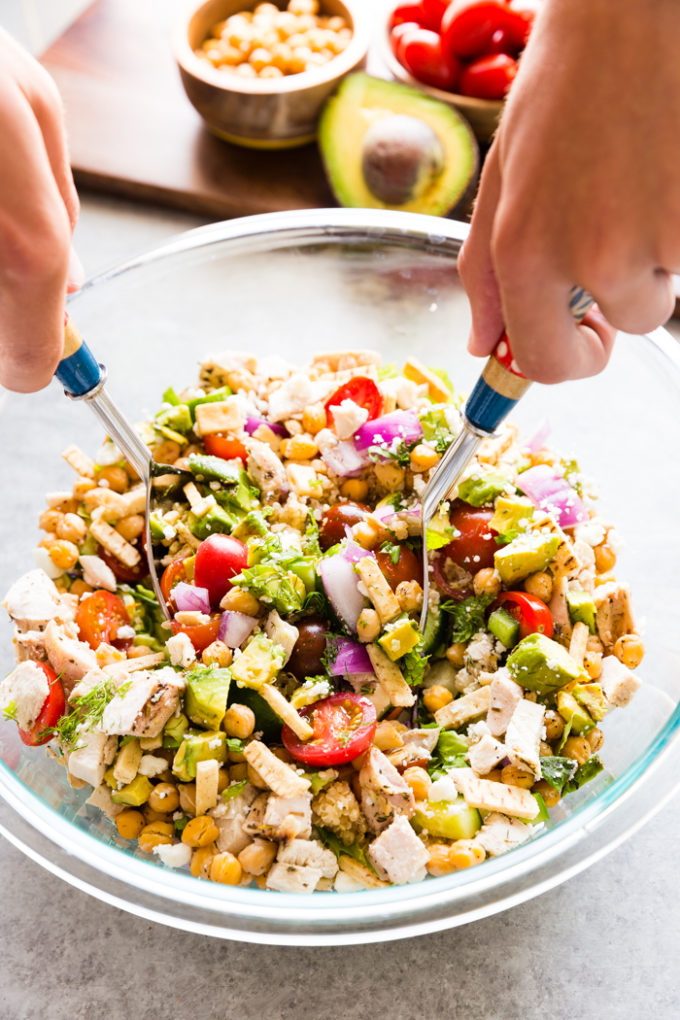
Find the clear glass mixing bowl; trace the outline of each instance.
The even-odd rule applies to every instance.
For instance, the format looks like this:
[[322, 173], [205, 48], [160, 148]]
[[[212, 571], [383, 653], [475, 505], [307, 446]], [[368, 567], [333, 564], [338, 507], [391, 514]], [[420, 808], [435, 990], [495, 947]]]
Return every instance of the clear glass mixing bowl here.
[[[673, 792], [680, 775], [680, 717], [678, 529], [668, 513], [680, 503], [680, 478], [675, 453], [680, 447], [680, 364], [673, 340], [662, 329], [645, 338], [621, 336], [608, 371], [598, 378], [551, 388], [534, 386], [514, 416], [527, 436], [547, 416], [555, 446], [578, 457], [583, 469], [599, 481], [603, 508], [615, 520], [627, 543], [616, 572], [632, 583], [638, 619], [644, 620], [647, 653], [641, 672], [645, 681], [631, 707], [605, 720], [604, 773], [554, 811], [553, 823], [534, 841], [470, 870], [408, 886], [352, 894], [318, 893], [309, 897], [221, 886], [168, 870], [119, 839], [112, 823], [84, 803], [88, 792], [69, 788], [64, 769], [42, 750], [23, 749], [10, 722], [0, 724], [0, 831], [30, 857], [75, 886], [135, 914], [193, 931], [254, 942], [290, 944], [337, 944], [392, 939], [458, 925], [508, 907], [553, 887], [604, 855], [649, 818]], [[109, 391], [133, 419], [155, 408], [164, 388], [193, 380], [198, 355], [229, 347], [281, 354], [300, 362], [319, 349], [365, 346], [379, 348], [385, 360], [401, 362], [409, 353], [446, 368], [460, 389], [469, 390], [481, 367], [465, 353], [469, 309], [455, 272], [456, 257], [467, 227], [460, 223], [412, 215], [359, 210], [323, 210], [252, 217], [190, 231], [151, 253], [90, 281], [70, 302], [71, 315], [109, 370]], [[84, 405], [67, 401], [55, 383], [48, 391], [29, 397], [10, 396], [3, 414], [8, 475], [3, 496], [0, 590], [31, 566], [44, 492], [71, 486], [71, 472], [58, 455], [73, 440], [91, 451], [100, 443], [100, 431]], [[6, 673], [12, 665], [11, 630], [4, 618], [0, 630], [0, 664]]]

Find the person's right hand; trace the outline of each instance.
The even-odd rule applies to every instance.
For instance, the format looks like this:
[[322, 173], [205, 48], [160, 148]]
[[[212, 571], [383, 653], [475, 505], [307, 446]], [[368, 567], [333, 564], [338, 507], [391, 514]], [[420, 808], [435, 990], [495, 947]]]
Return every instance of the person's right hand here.
[[61, 100], [48, 73], [0, 28], [0, 383], [9, 389], [21, 392], [32, 392], [48, 385], [61, 356], [64, 337], [64, 308], [67, 289], [76, 289], [82, 282], [82, 269], [71, 253], [71, 237], [80, 208], [67, 157]]

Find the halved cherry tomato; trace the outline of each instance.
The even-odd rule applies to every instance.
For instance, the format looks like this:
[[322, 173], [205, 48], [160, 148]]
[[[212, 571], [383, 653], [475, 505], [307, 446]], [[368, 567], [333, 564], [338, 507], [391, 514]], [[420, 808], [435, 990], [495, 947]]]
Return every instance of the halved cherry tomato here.
[[332, 408], [339, 405], [345, 400], [349, 399], [361, 407], [368, 411], [368, 420], [372, 420], [380, 415], [383, 405], [382, 395], [375, 382], [367, 377], [358, 376], [351, 379], [332, 394], [325, 403], [325, 408], [328, 416], [332, 421]]
[[208, 589], [211, 603], [216, 606], [232, 586], [230, 578], [239, 573], [248, 566], [248, 549], [242, 542], [230, 536], [222, 534], [215, 534], [203, 541], [196, 552], [194, 578], [196, 586]]
[[527, 37], [527, 23], [524, 17], [501, 0], [454, 0], [448, 7], [441, 21], [441, 35], [444, 50], [454, 56], [468, 58], [480, 56], [485, 53], [494, 33], [499, 29], [504, 29], [515, 42], [518, 49], [524, 45]]
[[245, 446], [240, 440], [229, 437], [221, 433], [215, 433], [204, 437], [203, 441], [208, 454], [219, 457], [225, 460], [241, 459], [245, 464], [248, 456], [248, 452]]
[[94, 592], [79, 602], [75, 617], [81, 640], [86, 641], [95, 651], [103, 642], [121, 648], [128, 647], [131, 642], [127, 639], [117, 640], [119, 627], [131, 625], [127, 610], [121, 598], [106, 590], [101, 589]]
[[323, 512], [319, 525], [319, 541], [322, 551], [326, 551], [346, 537], [346, 528], [351, 527], [364, 520], [371, 510], [368, 506], [350, 501], [345, 501], [333, 505]]
[[376, 559], [381, 570], [393, 591], [403, 581], [415, 581], [422, 582], [423, 576], [423, 567], [420, 559], [408, 545], [399, 545], [397, 562], [395, 563], [390, 552], [384, 551], [375, 551]]
[[133, 567], [129, 567], [122, 563], [114, 556], [101, 546], [98, 546], [98, 550], [97, 554], [111, 569], [118, 580], [130, 583], [136, 583], [141, 581], [148, 576], [149, 570], [146, 552], [144, 548], [145, 544], [142, 540], [138, 539], [133, 544], [140, 554], [140, 559], [137, 565]]
[[61, 682], [54, 670], [47, 663], [35, 662], [33, 664], [43, 671], [47, 680], [49, 690], [46, 698], [33, 726], [30, 730], [17, 729], [21, 740], [26, 746], [37, 746], [47, 743], [52, 737], [50, 730], [54, 727], [65, 711], [65, 697]]
[[549, 638], [553, 637], [554, 629], [553, 619], [549, 608], [540, 598], [525, 592], [510, 591], [500, 593], [494, 604], [494, 609], [501, 605], [520, 623], [520, 640], [534, 633], [540, 633]]
[[161, 591], [165, 600], [168, 605], [171, 601], [171, 592], [178, 582], [188, 580], [186, 569], [186, 559], [183, 558], [172, 561], [164, 571], [160, 581]]
[[473, 507], [460, 500], [452, 502], [450, 513], [450, 522], [460, 534], [436, 553], [432, 562], [435, 581], [438, 587], [447, 595], [456, 600], [461, 600], [472, 594], [472, 577], [479, 569], [492, 567], [494, 562], [494, 554], [497, 548], [494, 538], [495, 532], [488, 526], [493, 514], [493, 510]]
[[399, 43], [397, 56], [400, 62], [418, 81], [443, 90], [454, 90], [460, 74], [460, 63], [453, 53], [443, 47], [442, 39], [437, 32], [426, 29], [418, 29], [404, 34]]
[[504, 98], [516, 76], [518, 69], [517, 61], [505, 52], [500, 52], [480, 57], [472, 62], [462, 71], [459, 88], [462, 95], [491, 100], [500, 100]]
[[368, 698], [353, 692], [340, 692], [299, 710], [299, 714], [308, 718], [313, 730], [313, 737], [303, 743], [286, 724], [281, 731], [283, 744], [294, 759], [308, 765], [322, 767], [347, 763], [358, 757], [370, 746], [375, 732], [377, 719], [375, 707]]
[[201, 652], [213, 642], [217, 639], [222, 613], [215, 613], [210, 616], [209, 622], [193, 625], [188, 625], [180, 624], [175, 620], [171, 621], [172, 630], [174, 634], [183, 633], [188, 636], [196, 652]]
[[420, 25], [425, 25], [423, 3], [416, 3], [414, 4], [403, 4], [396, 7], [391, 16], [389, 26], [393, 28], [407, 22], [414, 22]]

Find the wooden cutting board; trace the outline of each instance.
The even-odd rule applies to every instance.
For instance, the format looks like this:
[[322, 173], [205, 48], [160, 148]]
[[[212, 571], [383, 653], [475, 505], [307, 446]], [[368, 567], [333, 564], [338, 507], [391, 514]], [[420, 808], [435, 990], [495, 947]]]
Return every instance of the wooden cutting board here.
[[159, 203], [215, 218], [292, 209], [323, 207], [335, 204], [315, 144], [287, 151], [263, 152], [232, 146], [211, 135], [185, 95], [172, 54], [170, 35], [178, 0], [96, 0], [43, 55], [42, 62], [54, 78], [64, 100], [74, 176], [80, 186]]

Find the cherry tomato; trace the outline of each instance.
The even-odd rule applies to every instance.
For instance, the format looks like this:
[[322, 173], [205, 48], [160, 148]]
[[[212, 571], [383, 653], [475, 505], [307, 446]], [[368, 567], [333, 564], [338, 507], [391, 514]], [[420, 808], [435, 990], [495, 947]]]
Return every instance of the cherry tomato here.
[[442, 43], [445, 51], [457, 57], [470, 58], [480, 56], [485, 53], [494, 33], [499, 29], [504, 29], [514, 41], [518, 49], [524, 45], [527, 33], [527, 24], [525, 18], [519, 13], [500, 0], [453, 0], [442, 17], [441, 30]]
[[443, 16], [449, 5], [450, 0], [421, 0], [421, 5], [423, 12], [423, 23], [428, 27], [438, 32], [440, 29]]
[[513, 57], [517, 56], [519, 51], [514, 36], [505, 29], [501, 28], [494, 32], [486, 49], [486, 55], [500, 53], [504, 53]]
[[100, 589], [87, 596], [79, 603], [76, 611], [75, 620], [79, 628], [79, 637], [96, 650], [100, 644], [105, 643], [119, 647], [127, 647], [130, 643], [129, 639], [117, 639], [119, 627], [131, 625], [127, 610], [121, 598], [106, 590]]
[[396, 26], [391, 30], [390, 37], [390, 42], [391, 48], [398, 60], [399, 58], [399, 46], [403, 37], [411, 31], [419, 29], [421, 26], [414, 22], [405, 22]]
[[289, 660], [286, 666], [286, 670], [294, 675], [300, 682], [304, 682], [308, 677], [317, 676], [323, 672], [322, 660], [326, 650], [326, 637], [329, 626], [322, 619], [310, 618], [296, 624], [298, 631], [298, 636]]
[[505, 97], [517, 73], [518, 68], [517, 61], [506, 53], [502, 52], [480, 57], [465, 67], [461, 75], [459, 88], [462, 95], [491, 100], [500, 100]]
[[496, 547], [494, 540], [495, 532], [488, 526], [493, 514], [493, 509], [475, 508], [458, 499], [451, 505], [450, 522], [460, 534], [436, 553], [433, 562], [433, 571], [436, 584], [446, 594], [453, 599], [461, 600], [473, 594], [472, 583], [472, 575], [482, 568], [493, 567]]
[[399, 25], [409, 22], [413, 22], [421, 26], [425, 24], [424, 19], [423, 3], [417, 3], [415, 4], [403, 4], [396, 7], [390, 19], [390, 27], [393, 28]]
[[523, 45], [526, 45], [536, 17], [543, 0], [509, 0], [508, 5], [511, 10], [519, 15], [525, 21], [525, 32]]
[[54, 670], [46, 663], [36, 662], [33, 664], [43, 671], [47, 680], [49, 691], [47, 696], [33, 726], [30, 730], [17, 729], [21, 740], [26, 746], [37, 746], [47, 743], [53, 735], [47, 731], [54, 727], [65, 711], [65, 698], [62, 685]]
[[245, 545], [233, 537], [222, 534], [215, 534], [203, 541], [197, 551], [195, 559], [194, 578], [196, 586], [208, 589], [211, 603], [216, 606], [232, 586], [230, 578], [239, 573], [248, 566], [248, 551]]
[[186, 569], [186, 559], [182, 558], [171, 562], [165, 570], [161, 578], [160, 583], [161, 591], [165, 600], [169, 604], [172, 602], [171, 595], [172, 590], [178, 582], [188, 580]]
[[418, 81], [443, 90], [454, 90], [460, 74], [460, 63], [451, 52], [443, 48], [442, 39], [437, 32], [426, 29], [418, 29], [404, 34], [398, 46], [398, 59], [403, 65]]
[[319, 526], [319, 542], [322, 550], [326, 551], [346, 537], [346, 528], [351, 527], [364, 520], [370, 511], [368, 506], [349, 501], [335, 504], [323, 513]]
[[391, 553], [386, 551], [376, 551], [376, 559], [381, 570], [393, 591], [403, 581], [417, 581], [421, 583], [423, 579], [423, 567], [420, 559], [411, 548], [405, 545], [400, 545], [397, 563], [393, 561]]
[[540, 598], [525, 592], [509, 591], [500, 593], [493, 607], [503, 606], [520, 624], [520, 640], [534, 633], [541, 633], [549, 638], [553, 637], [554, 628], [553, 619], [549, 608]]
[[171, 621], [172, 629], [174, 634], [183, 633], [189, 637], [196, 652], [201, 652], [213, 642], [217, 639], [221, 618], [221, 613], [211, 614], [209, 622], [195, 625], [186, 625], [180, 624], [175, 620]]
[[349, 399], [361, 407], [368, 411], [368, 420], [372, 420], [380, 415], [383, 405], [382, 396], [375, 382], [367, 377], [358, 376], [351, 379], [332, 394], [325, 403], [325, 408], [328, 416], [332, 420], [332, 408], [339, 405], [345, 400]]
[[221, 433], [215, 433], [204, 437], [203, 441], [208, 454], [219, 457], [225, 460], [241, 459], [245, 465], [248, 456], [248, 452], [245, 446], [240, 440], [229, 437]]
[[289, 753], [298, 761], [311, 766], [322, 767], [347, 763], [360, 755], [370, 746], [375, 732], [377, 719], [375, 707], [368, 698], [353, 692], [340, 692], [299, 710], [301, 716], [308, 717], [314, 733], [308, 741], [302, 742], [286, 724], [282, 730], [282, 741]]
[[148, 576], [149, 572], [147, 557], [143, 542], [138, 539], [133, 544], [140, 554], [140, 559], [137, 565], [133, 567], [129, 567], [122, 563], [114, 556], [101, 546], [98, 546], [97, 554], [111, 569], [118, 580], [130, 583], [136, 583], [141, 581]]

